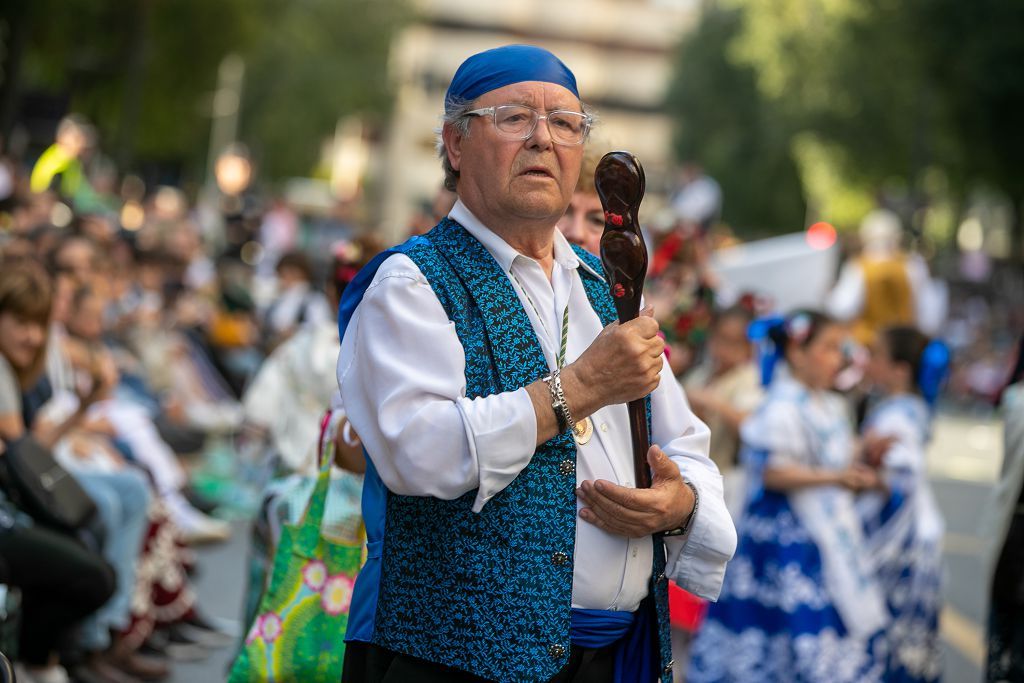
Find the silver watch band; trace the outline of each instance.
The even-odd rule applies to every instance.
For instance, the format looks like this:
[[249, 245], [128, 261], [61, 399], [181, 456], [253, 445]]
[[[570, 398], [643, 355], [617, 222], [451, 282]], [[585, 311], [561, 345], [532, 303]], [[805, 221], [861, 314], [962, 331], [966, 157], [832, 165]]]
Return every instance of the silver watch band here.
[[560, 375], [560, 369], [555, 369], [551, 374], [543, 378], [549, 389], [552, 404], [552, 408], [559, 422], [559, 428], [560, 432], [574, 429], [575, 424], [565, 398]]
[[685, 535], [689, 530], [692, 523], [698, 511], [700, 500], [698, 491], [695, 485], [690, 481], [684, 479], [684, 483], [690, 488], [694, 496], [694, 505], [692, 510], [682, 525], [674, 529], [662, 532], [662, 535], [668, 537]]

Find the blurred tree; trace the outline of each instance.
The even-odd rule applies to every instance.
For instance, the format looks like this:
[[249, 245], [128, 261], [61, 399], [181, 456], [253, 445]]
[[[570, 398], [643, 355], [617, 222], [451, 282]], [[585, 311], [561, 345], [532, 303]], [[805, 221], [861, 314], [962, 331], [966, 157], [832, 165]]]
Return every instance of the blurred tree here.
[[[882, 187], [900, 187], [909, 196], [904, 217], [918, 219], [914, 210], [929, 201], [937, 171], [949, 181], [938, 184], [957, 202], [980, 182], [998, 186], [1011, 197], [1020, 215], [1024, 194], [1024, 131], [1018, 122], [1024, 107], [1024, 4], [1007, 0], [982, 0], [966, 4], [951, 0], [779, 0], [770, 4], [745, 0], [723, 0], [721, 9], [711, 3], [699, 28], [683, 43], [677, 68], [676, 86], [667, 103], [677, 115], [681, 157], [690, 156], [687, 141], [713, 140], [726, 130], [743, 149], [719, 173], [724, 179], [750, 164], [743, 156], [766, 153], [752, 137], [768, 136], [776, 153], [792, 159], [799, 169], [801, 192], [771, 176], [782, 201], [797, 207], [809, 201], [813, 213], [842, 225], [854, 224]], [[762, 193], [748, 186], [737, 195], [726, 191], [726, 212], [732, 203], [750, 201], [742, 192]], [[1024, 223], [1016, 221], [1018, 238], [1024, 237]], [[746, 109], [740, 122], [732, 112]]]
[[918, 33], [928, 37], [922, 47], [927, 56], [928, 74], [939, 87], [939, 95], [947, 114], [948, 138], [958, 143], [941, 158], [962, 195], [979, 183], [986, 183], [1004, 192], [1011, 201], [1015, 214], [1012, 223], [1015, 257], [1024, 259], [1024, 127], [1024, 15], [1024, 3], [1007, 0], [974, 0], [966, 4], [948, 0], [913, 0]]
[[723, 219], [743, 236], [794, 231], [803, 227], [804, 211], [801, 186], [789, 147], [792, 133], [790, 126], [769, 97], [762, 95], [757, 86], [755, 69], [738, 61], [730, 52], [730, 46], [742, 27], [742, 12], [732, 9], [710, 9], [703, 16], [700, 24], [678, 52], [674, 76], [668, 91], [666, 109], [675, 116], [674, 147], [678, 159], [696, 161], [721, 184], [723, 191]]
[[371, 122], [381, 120], [390, 107], [391, 89], [386, 68], [392, 35], [404, 16], [402, 6], [393, 0], [304, 0], [300, 2], [275, 2], [269, 10], [258, 43], [245, 53], [247, 67], [242, 109], [243, 136], [260, 159], [262, 167], [273, 177], [309, 173], [318, 158], [323, 139], [333, 133], [339, 117], [352, 114], [364, 114]]
[[[242, 108], [242, 137], [255, 144], [263, 169], [275, 176], [308, 172], [317, 159], [322, 138], [331, 134], [337, 117], [351, 113], [382, 116], [387, 108], [386, 58], [391, 36], [402, 16], [401, 0], [136, 0], [33, 0], [28, 4], [15, 0], [0, 11], [0, 25], [7, 24], [12, 35], [29, 34], [18, 77], [21, 92], [33, 90], [68, 94], [71, 108], [93, 118], [103, 135], [105, 148], [129, 167], [136, 156], [182, 164], [197, 174], [203, 168], [218, 65], [224, 56], [235, 51], [248, 65]], [[5, 86], [11, 75], [3, 74]]]

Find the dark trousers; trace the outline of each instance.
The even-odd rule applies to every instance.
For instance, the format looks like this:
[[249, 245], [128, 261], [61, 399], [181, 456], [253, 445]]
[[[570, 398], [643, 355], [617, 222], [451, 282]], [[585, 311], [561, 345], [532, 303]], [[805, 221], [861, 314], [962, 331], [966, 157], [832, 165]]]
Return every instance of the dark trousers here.
[[[405, 683], [411, 681], [418, 683], [486, 683], [487, 680], [456, 669], [394, 652], [378, 646], [366, 643], [350, 642], [346, 646], [342, 683]], [[551, 679], [550, 683], [613, 683], [616, 644], [598, 649], [585, 649], [572, 645], [568, 664]]]
[[101, 556], [90, 551], [68, 536], [37, 526], [28, 529], [17, 528], [0, 531], [0, 563], [3, 582], [19, 588], [22, 593], [21, 626], [18, 659], [33, 665], [43, 665], [75, 624], [104, 604], [112, 595], [116, 586], [114, 573]]

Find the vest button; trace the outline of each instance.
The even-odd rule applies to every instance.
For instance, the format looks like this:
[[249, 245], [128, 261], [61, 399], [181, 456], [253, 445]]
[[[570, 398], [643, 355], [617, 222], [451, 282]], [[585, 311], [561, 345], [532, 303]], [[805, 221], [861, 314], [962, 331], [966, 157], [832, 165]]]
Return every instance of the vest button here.
[[566, 649], [562, 644], [553, 643], [548, 645], [548, 652], [550, 656], [554, 659], [560, 659], [564, 657], [566, 653]]
[[556, 552], [552, 554], [552, 562], [557, 566], [561, 566], [567, 564], [569, 561], [569, 557], [566, 553], [560, 552]]
[[560, 462], [559, 467], [559, 473], [567, 476], [573, 474], [575, 470], [575, 461], [567, 459]]
[[663, 670], [663, 674], [668, 675], [673, 673], [674, 660], [670, 660], [665, 666]]

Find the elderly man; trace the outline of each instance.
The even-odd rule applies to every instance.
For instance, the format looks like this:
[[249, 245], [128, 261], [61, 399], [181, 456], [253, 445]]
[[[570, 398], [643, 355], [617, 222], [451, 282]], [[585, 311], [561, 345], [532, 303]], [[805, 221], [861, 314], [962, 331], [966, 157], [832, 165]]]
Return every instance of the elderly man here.
[[[620, 326], [598, 259], [568, 244], [555, 227], [576, 185], [591, 118], [580, 100], [574, 75], [554, 55], [537, 47], [507, 46], [472, 56], [459, 68], [447, 92], [440, 148], [447, 183], [459, 199], [440, 225], [373, 260], [346, 291], [338, 314], [343, 337], [338, 373], [344, 404], [369, 456], [363, 503], [368, 539], [368, 561], [355, 586], [349, 620], [344, 681], [671, 681], [665, 575], [697, 594], [715, 599], [735, 543], [735, 531], [724, 506], [719, 472], [707, 457], [709, 430], [694, 417], [665, 363], [656, 324], [650, 314]], [[648, 396], [654, 446], [649, 453], [653, 487], [635, 490], [626, 401]]]

